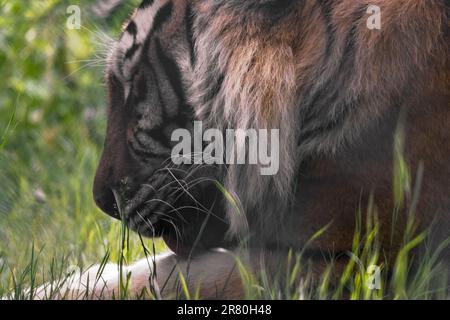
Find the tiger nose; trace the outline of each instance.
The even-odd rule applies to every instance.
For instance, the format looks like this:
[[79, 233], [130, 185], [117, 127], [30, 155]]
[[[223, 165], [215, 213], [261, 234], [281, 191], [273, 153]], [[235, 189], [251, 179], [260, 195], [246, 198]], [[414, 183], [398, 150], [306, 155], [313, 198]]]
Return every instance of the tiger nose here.
[[[139, 178], [140, 174], [138, 176], [134, 177], [126, 175], [113, 175], [114, 169], [110, 168], [107, 175], [104, 174], [103, 170], [98, 170], [94, 181], [93, 192], [93, 197], [96, 204], [101, 210], [112, 217], [121, 220], [120, 211], [120, 206], [123, 206], [126, 200], [131, 197], [143, 180]], [[142, 173], [137, 169], [135, 170], [139, 173]]]
[[116, 219], [120, 220], [120, 216], [117, 207], [116, 201], [112, 190], [106, 187], [97, 187], [97, 184], [94, 184], [94, 190], [93, 192], [94, 196], [94, 200], [97, 206], [104, 212], [110, 216]]
[[[114, 177], [113, 172], [113, 168], [110, 166], [106, 166], [100, 165], [97, 169], [94, 181], [93, 188], [93, 197], [96, 204], [102, 211], [114, 218], [121, 219], [117, 209], [117, 205], [115, 199], [112, 189], [112, 181]], [[106, 171], [105, 168], [109, 168]]]

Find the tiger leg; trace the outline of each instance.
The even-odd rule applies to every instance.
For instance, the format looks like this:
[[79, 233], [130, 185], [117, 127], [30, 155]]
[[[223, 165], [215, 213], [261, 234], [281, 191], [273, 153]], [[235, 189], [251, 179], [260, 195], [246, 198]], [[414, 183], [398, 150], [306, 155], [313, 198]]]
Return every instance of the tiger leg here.
[[[34, 295], [34, 299], [64, 299], [79, 300], [86, 299], [95, 300], [99, 299], [104, 300], [126, 298], [130, 299], [149, 298], [164, 299], [193, 298], [196, 292], [201, 299], [236, 299], [243, 298], [243, 291], [235, 252], [223, 250], [215, 250], [187, 259], [181, 259], [172, 253], [158, 255], [147, 259], [143, 259], [129, 266], [122, 267], [122, 278], [117, 264], [108, 264], [103, 267], [99, 265], [94, 266], [82, 273], [77, 273], [69, 278], [59, 287], [54, 283], [48, 283], [37, 289]], [[241, 255], [239, 261], [246, 265], [246, 258]]]

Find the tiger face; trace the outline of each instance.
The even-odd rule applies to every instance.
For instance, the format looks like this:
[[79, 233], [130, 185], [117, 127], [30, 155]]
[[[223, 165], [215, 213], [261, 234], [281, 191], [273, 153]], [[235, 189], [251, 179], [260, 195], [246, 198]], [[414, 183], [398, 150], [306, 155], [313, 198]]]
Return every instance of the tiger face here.
[[[104, 151], [97, 173], [94, 186], [95, 201], [102, 210], [119, 219], [117, 194], [123, 199], [125, 218], [131, 228], [145, 235], [159, 235], [172, 228], [167, 223], [168, 212], [183, 206], [205, 206], [205, 201], [198, 201], [198, 193], [217, 202], [213, 215], [225, 215], [220, 211], [235, 210], [215, 191], [206, 192], [197, 185], [196, 199], [188, 201], [180, 194], [181, 182], [188, 171], [191, 175], [192, 168], [175, 168], [170, 164], [171, 134], [175, 128], [191, 128], [193, 120], [201, 120], [209, 127], [222, 129], [229, 128], [280, 128], [282, 123], [286, 129], [282, 138], [286, 156], [284, 165], [278, 177], [249, 179], [258, 170], [257, 166], [247, 166], [250, 170], [240, 168], [228, 175], [224, 174], [230, 168], [215, 168], [213, 174], [209, 168], [198, 169], [197, 179], [211, 180], [216, 179], [223, 185], [238, 184], [230, 188], [240, 193], [238, 179], [247, 179], [254, 192], [254, 198], [244, 198], [243, 211], [255, 205], [261, 197], [287, 197], [287, 187], [292, 179], [295, 163], [291, 158], [295, 147], [295, 119], [289, 115], [295, 106], [298, 76], [303, 72], [295, 62], [295, 57], [301, 50], [298, 35], [301, 27], [298, 18], [305, 4], [296, 1], [278, 0], [271, 1], [143, 1], [120, 37], [109, 60], [107, 75], [109, 90], [108, 126]], [[248, 223], [231, 218], [227, 226], [237, 231]], [[249, 14], [247, 19], [242, 19], [245, 13]], [[153, 206], [146, 204], [153, 201]], [[187, 193], [196, 192], [189, 189]]]
[[[145, 0], [136, 11], [113, 50], [107, 71], [110, 96], [105, 147], [94, 184], [94, 197], [100, 208], [109, 214], [122, 219], [133, 229], [146, 236], [161, 235], [180, 241], [180, 232], [195, 239], [199, 231], [207, 229], [213, 234], [206, 238], [214, 245], [222, 242], [225, 229], [232, 235], [247, 233], [271, 242], [296, 205], [296, 192], [302, 164], [308, 160], [338, 155], [393, 109], [393, 102], [399, 101], [406, 91], [423, 86], [427, 81], [427, 66], [435, 63], [443, 49], [441, 41], [443, 1], [431, 2], [427, 0], [405, 1], [372, 0], [370, 4], [379, 6], [384, 14], [385, 29], [374, 31], [367, 28], [367, 8], [369, 4], [367, 0], [176, 0]], [[172, 147], [171, 134], [177, 128], [191, 129], [194, 120], [201, 120], [207, 128], [227, 129], [271, 128], [280, 129], [280, 171], [274, 176], [260, 176], [258, 165], [208, 167], [204, 166], [175, 167], [169, 159]], [[411, 45], [411, 38], [400, 36], [393, 38], [393, 32], [414, 29], [423, 41], [423, 46]], [[233, 202], [215, 187], [214, 180], [224, 185]], [[212, 227], [204, 228], [205, 223], [211, 223], [210, 217], [217, 217]], [[430, 13], [420, 18], [413, 16], [422, 10]], [[122, 208], [120, 218], [116, 207]], [[413, 85], [406, 79], [416, 79]], [[192, 227], [194, 231], [182, 232]], [[401, 67], [407, 61], [407, 67]]]

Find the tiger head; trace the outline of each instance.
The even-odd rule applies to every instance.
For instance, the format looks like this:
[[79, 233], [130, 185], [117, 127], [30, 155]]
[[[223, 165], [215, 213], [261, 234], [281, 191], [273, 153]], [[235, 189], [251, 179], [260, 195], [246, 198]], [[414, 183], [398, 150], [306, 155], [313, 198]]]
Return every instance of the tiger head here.
[[[384, 14], [384, 24], [392, 27], [374, 31], [367, 27], [368, 2], [361, 0], [245, 0], [145, 0], [132, 17], [111, 54], [107, 71], [109, 90], [108, 125], [104, 150], [94, 183], [94, 197], [101, 210], [119, 218], [116, 206], [122, 207], [125, 220], [131, 228], [145, 235], [162, 235], [174, 239], [173, 232], [181, 232], [175, 218], [184, 221], [206, 212], [217, 218], [213, 233], [223, 235], [226, 228], [232, 236], [250, 230], [256, 237], [271, 239], [293, 204], [299, 167], [304, 159], [334, 154], [353, 141], [372, 123], [386, 114], [405, 89], [407, 79], [418, 79], [437, 52], [441, 52], [439, 37], [443, 22], [439, 14], [440, 1], [431, 4], [429, 0], [405, 1], [372, 0], [370, 4], [379, 6]], [[171, 133], [178, 128], [191, 128], [193, 120], [200, 120], [208, 128], [226, 129], [275, 128], [280, 130], [280, 169], [275, 176], [260, 176], [257, 165], [175, 167], [169, 162], [172, 148]], [[416, 39], [398, 37], [395, 43], [389, 40], [389, 30], [409, 29], [420, 31], [423, 42], [420, 47], [408, 45]], [[414, 18], [421, 6], [430, 14]], [[204, 217], [193, 224], [203, 230]], [[418, 81], [407, 88], [422, 85]], [[214, 181], [225, 186], [222, 191]], [[407, 60], [408, 67], [399, 68]]]

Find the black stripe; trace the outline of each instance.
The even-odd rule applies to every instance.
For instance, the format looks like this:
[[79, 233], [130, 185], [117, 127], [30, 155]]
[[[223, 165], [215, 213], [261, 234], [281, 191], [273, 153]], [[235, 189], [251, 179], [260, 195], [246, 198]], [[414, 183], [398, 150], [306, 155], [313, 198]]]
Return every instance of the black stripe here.
[[169, 2], [159, 9], [155, 16], [152, 28], [149, 33], [148, 33], [144, 42], [143, 52], [147, 53], [149, 50], [151, 42], [155, 33], [159, 32], [162, 27], [163, 24], [171, 17], [173, 9], [173, 3]]
[[[308, 113], [302, 117], [302, 122], [306, 125], [311, 120], [324, 116], [326, 120], [328, 116], [329, 108], [339, 97], [341, 89], [345, 89], [345, 81], [348, 80], [347, 74], [352, 73], [355, 62], [354, 54], [357, 47], [357, 33], [358, 23], [365, 14], [365, 8], [362, 4], [353, 14], [352, 25], [346, 36], [344, 49], [341, 58], [340, 63], [333, 74], [329, 77], [325, 83], [312, 97], [308, 105]], [[302, 138], [306, 139], [321, 132], [325, 132], [330, 130], [340, 123], [344, 121], [349, 110], [343, 110], [348, 109], [356, 102], [342, 102], [346, 105], [341, 105], [337, 111], [341, 111], [338, 117], [326, 121], [317, 128], [313, 128], [302, 133]], [[334, 34], [334, 36], [331, 43], [333, 47], [329, 47], [330, 55], [336, 43]], [[321, 4], [329, 4], [327, 0], [323, 0]], [[298, 145], [305, 141], [298, 139]], [[331, 58], [329, 56], [325, 58]]]
[[302, 131], [299, 140], [302, 143], [313, 140], [314, 138], [332, 130], [345, 121], [350, 113], [354, 108], [356, 104], [355, 102], [349, 102], [344, 105], [341, 109], [339, 114], [335, 117], [329, 118], [324, 119], [325, 121], [316, 127], [305, 130]]
[[146, 129], [138, 128], [135, 133], [135, 138], [138, 143], [142, 146], [143, 146], [143, 149], [146, 149], [143, 144], [137, 136], [137, 134], [142, 133], [148, 136], [158, 142], [163, 146], [170, 149], [171, 147], [170, 142], [170, 138], [164, 135], [162, 128], [164, 124], [164, 122], [162, 125], [152, 129]]
[[[208, 78], [205, 82], [205, 84], [209, 87], [204, 89], [208, 90], [206, 95], [204, 95], [203, 100], [204, 103], [208, 103], [216, 97], [220, 91], [224, 82], [225, 78], [224, 74], [220, 74], [217, 78], [215, 74], [216, 73], [211, 73], [215, 71], [209, 71], [208, 74], [209, 74]], [[211, 83], [213, 83], [212, 87]]]
[[152, 36], [156, 33], [159, 32], [162, 27], [162, 26], [170, 17], [172, 15], [173, 5], [171, 2], [169, 2], [161, 8], [159, 10], [155, 16], [153, 26], [149, 33], [147, 35], [144, 44], [143, 51], [146, 55], [149, 52], [150, 46], [154, 37]]
[[136, 36], [137, 32], [137, 27], [134, 21], [130, 21], [130, 22], [127, 27], [125, 31], [132, 35], [133, 37]]
[[139, 48], [140, 48], [141, 45], [139, 44], [133, 43], [132, 47], [129, 49], [127, 51], [125, 55], [125, 59], [131, 59]]
[[167, 155], [165, 154], [158, 155], [148, 150], [144, 150], [146, 151], [136, 149], [132, 141], [128, 141], [128, 144], [132, 152], [142, 161], [147, 161], [156, 159], [160, 158], [163, 159], [167, 158]]
[[181, 78], [181, 73], [175, 61], [165, 54], [164, 50], [163, 50], [159, 39], [156, 39], [155, 42], [156, 51], [158, 59], [161, 65], [164, 70], [164, 74], [168, 77], [170, 83], [177, 97], [180, 105], [185, 101], [185, 97], [182, 83]]
[[[291, 0], [274, 0], [272, 1], [268, 1], [262, 4], [258, 5], [258, 8], [260, 5], [262, 9], [266, 14], [267, 18], [265, 22], [266, 26], [273, 27], [282, 19], [292, 12], [292, 6], [294, 3], [297, 4], [297, 1]], [[304, 5], [304, 1], [301, 1], [301, 5]]]
[[331, 0], [320, 0], [319, 3], [321, 10], [323, 16], [325, 20], [327, 36], [327, 43], [326, 52], [325, 54], [327, 58], [330, 55], [335, 42], [335, 30], [332, 23], [332, 15], [333, 1]]
[[160, 31], [164, 23], [171, 17], [173, 10], [173, 2], [169, 2], [163, 6], [157, 13], [154, 19], [153, 30], [152, 28], [152, 33], [155, 33]]
[[139, 7], [139, 9], [145, 9], [150, 6], [154, 3], [154, 0], [144, 0]]
[[137, 82], [137, 90], [136, 99], [135, 103], [137, 104], [146, 100], [147, 96], [148, 87], [147, 84], [147, 80], [145, 76], [146, 75], [141, 74]]
[[186, 24], [186, 35], [189, 48], [190, 52], [190, 61], [192, 66], [194, 66], [196, 62], [195, 48], [194, 41], [194, 32], [193, 28], [194, 18], [191, 7], [190, 5], [186, 11], [186, 18], [185, 16]]
[[131, 59], [139, 48], [140, 46], [140, 44], [136, 44], [137, 27], [134, 21], [131, 21], [128, 25], [126, 29], [126, 32], [133, 36], [133, 44], [131, 48], [127, 50], [127, 51], [125, 54], [125, 59]]
[[[362, 5], [359, 9], [354, 12], [354, 17], [352, 20], [353, 24], [350, 30], [347, 34], [345, 42], [345, 47], [341, 59], [340, 64], [332, 76], [329, 77], [322, 89], [317, 92], [311, 100], [310, 107], [314, 108], [317, 102], [325, 97], [330, 97], [331, 92], [329, 88], [332, 84], [335, 88], [340, 86], [336, 83], [346, 70], [352, 70], [354, 62], [354, 52], [356, 48], [356, 32], [358, 27], [357, 23], [365, 13], [365, 9]], [[335, 40], [333, 39], [332, 45], [335, 46]], [[333, 47], [328, 50], [333, 50]], [[331, 95], [335, 95], [333, 92]], [[330, 58], [329, 56], [325, 58]]]
[[[158, 94], [157, 95], [162, 116], [162, 121], [165, 122], [167, 118], [167, 114], [165, 109], [164, 106], [164, 102], [162, 97], [163, 95], [159, 84], [159, 80], [154, 68], [148, 59], [144, 59], [143, 62], [148, 69], [149, 69], [150, 79], [150, 80], [155, 87], [155, 94]], [[145, 52], [149, 52], [150, 45], [149, 47], [148, 43], [151, 41], [147, 41], [146, 47], [147, 47]]]

